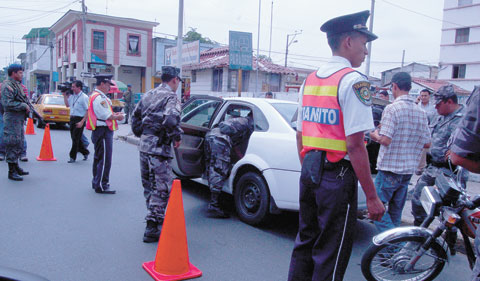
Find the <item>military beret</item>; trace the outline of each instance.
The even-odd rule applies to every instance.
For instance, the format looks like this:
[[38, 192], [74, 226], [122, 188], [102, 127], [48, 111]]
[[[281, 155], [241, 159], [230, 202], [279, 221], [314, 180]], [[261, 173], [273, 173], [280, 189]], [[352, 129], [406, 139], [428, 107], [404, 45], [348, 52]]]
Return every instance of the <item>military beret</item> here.
[[108, 83], [112, 85], [114, 85], [112, 81], [111, 80], [113, 76], [114, 75], [108, 74], [98, 74], [93, 77], [97, 80], [97, 83], [102, 83], [100, 82]]
[[434, 92], [435, 105], [439, 103], [444, 100], [445, 100], [454, 96], [457, 96], [455, 92], [454, 93], [454, 89], [453, 85], [447, 85], [439, 88], [435, 94]]
[[366, 23], [371, 13], [367, 10], [360, 12], [356, 13], [342, 16], [331, 19], [323, 24], [320, 29], [322, 31], [327, 33], [327, 37], [348, 32], [355, 31], [359, 32], [367, 36], [368, 41], [373, 41], [379, 37], [368, 30]]

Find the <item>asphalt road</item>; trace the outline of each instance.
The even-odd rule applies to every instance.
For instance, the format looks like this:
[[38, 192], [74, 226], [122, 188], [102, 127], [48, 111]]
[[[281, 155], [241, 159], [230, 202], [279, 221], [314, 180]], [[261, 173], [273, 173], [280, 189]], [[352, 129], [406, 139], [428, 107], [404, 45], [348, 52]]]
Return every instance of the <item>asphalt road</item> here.
[[[135, 146], [119, 140], [114, 140], [114, 155], [110, 181], [112, 188], [118, 190], [116, 195], [97, 194], [90, 188], [92, 159], [82, 162], [80, 154], [76, 163], [68, 164], [70, 143], [69, 131], [53, 128], [51, 132], [54, 155], [58, 161], [42, 162], [34, 160], [39, 154], [44, 130], [35, 129], [37, 135], [27, 135], [29, 162], [19, 164], [31, 173], [23, 182], [14, 182], [7, 179], [7, 165], [0, 161], [0, 265], [24, 270], [38, 274], [52, 280], [153, 280], [142, 268], [142, 263], [154, 259], [158, 244], [146, 244], [141, 241], [145, 226], [144, 219], [146, 211], [139, 173], [138, 152]], [[289, 212], [274, 216], [266, 226], [254, 227], [244, 224], [235, 217], [223, 220], [206, 218], [205, 211], [209, 195], [207, 189], [189, 180], [182, 183], [190, 262], [204, 272], [200, 280], [273, 280], [286, 280], [292, 247], [298, 224], [297, 213]], [[356, 232], [356, 238], [345, 280], [363, 280], [359, 265], [361, 257], [375, 232], [374, 226], [366, 221], [358, 221]], [[470, 272], [465, 256], [460, 254], [454, 257], [437, 280], [468, 280]], [[227, 204], [231, 203], [231, 197], [225, 196]], [[91, 144], [89, 150], [94, 151]]]

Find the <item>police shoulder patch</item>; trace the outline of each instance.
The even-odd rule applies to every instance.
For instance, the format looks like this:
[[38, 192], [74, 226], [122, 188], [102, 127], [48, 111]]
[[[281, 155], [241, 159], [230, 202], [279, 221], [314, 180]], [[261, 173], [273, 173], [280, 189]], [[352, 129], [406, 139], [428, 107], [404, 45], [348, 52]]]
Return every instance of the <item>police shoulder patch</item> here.
[[101, 105], [106, 108], [108, 107], [106, 101], [104, 100], [105, 101], [101, 101]]
[[372, 101], [370, 89], [370, 83], [366, 81], [356, 82], [352, 87], [358, 99], [364, 104], [368, 106], [372, 106]]

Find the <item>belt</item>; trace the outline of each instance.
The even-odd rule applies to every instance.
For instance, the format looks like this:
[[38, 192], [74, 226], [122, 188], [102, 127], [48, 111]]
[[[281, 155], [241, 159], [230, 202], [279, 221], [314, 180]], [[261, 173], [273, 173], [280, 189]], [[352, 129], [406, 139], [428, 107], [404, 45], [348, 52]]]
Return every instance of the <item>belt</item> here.
[[[438, 168], [445, 168], [450, 169], [450, 166], [448, 162], [441, 162], [431, 161], [431, 165]], [[451, 167], [454, 171], [456, 167], [457, 166], [452, 164]]]
[[[333, 170], [342, 167], [352, 167], [351, 162], [347, 160], [343, 159], [337, 162], [332, 162], [328, 161], [327, 157], [325, 157], [325, 161], [323, 167], [326, 170]], [[312, 150], [307, 153], [326, 153], [325, 151], [321, 150]]]

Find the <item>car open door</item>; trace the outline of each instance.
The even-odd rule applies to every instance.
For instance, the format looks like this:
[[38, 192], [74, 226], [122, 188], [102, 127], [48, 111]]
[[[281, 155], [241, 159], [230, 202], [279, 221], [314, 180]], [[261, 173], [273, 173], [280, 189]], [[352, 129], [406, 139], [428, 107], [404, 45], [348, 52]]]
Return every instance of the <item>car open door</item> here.
[[174, 172], [179, 175], [185, 177], [200, 177], [204, 170], [204, 155], [203, 151], [204, 147], [205, 134], [209, 131], [215, 115], [223, 102], [223, 99], [211, 96], [194, 96], [183, 105], [181, 119], [181, 127], [184, 132], [180, 146], [174, 150], [175, 154], [174, 160], [172, 164]]

